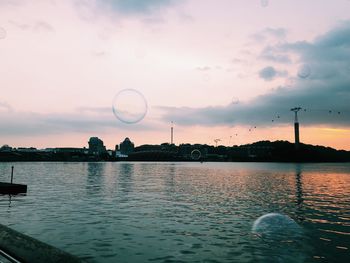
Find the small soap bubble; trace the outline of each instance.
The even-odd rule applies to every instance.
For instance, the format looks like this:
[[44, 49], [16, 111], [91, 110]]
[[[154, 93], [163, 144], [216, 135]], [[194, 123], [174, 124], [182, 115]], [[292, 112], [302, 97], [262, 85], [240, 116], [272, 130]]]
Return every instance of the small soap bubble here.
[[201, 158], [201, 154], [200, 150], [196, 149], [194, 149], [191, 153], [191, 159], [194, 160], [199, 160]]
[[306, 65], [308, 64], [304, 64], [300, 66], [298, 70], [298, 76], [299, 78], [303, 78], [304, 79], [309, 77], [311, 73], [311, 69], [310, 66]]
[[145, 116], [148, 108], [146, 99], [142, 93], [134, 89], [124, 89], [117, 93], [114, 97], [112, 106], [113, 112], [116, 118], [125, 123], [129, 124], [133, 124], [138, 122], [142, 120]]
[[1, 27], [0, 28], [0, 39], [2, 39], [6, 38], [7, 33], [5, 29]]
[[261, 3], [262, 8], [263, 7], [267, 7], [269, 4], [269, 0], [262, 0], [260, 1]]

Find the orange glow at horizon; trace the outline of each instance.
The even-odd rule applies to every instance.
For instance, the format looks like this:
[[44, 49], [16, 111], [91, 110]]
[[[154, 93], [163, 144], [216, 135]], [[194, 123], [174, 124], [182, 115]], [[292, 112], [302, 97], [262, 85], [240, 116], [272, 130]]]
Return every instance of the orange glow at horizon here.
[[[185, 127], [179, 126], [174, 126], [174, 143], [178, 145], [183, 143], [215, 145], [214, 139], [220, 139], [218, 145], [230, 146], [246, 144], [264, 140], [274, 141], [279, 140], [284, 140], [294, 142], [294, 131], [292, 125], [288, 126], [265, 127], [258, 127], [249, 131], [250, 127], [244, 126], [229, 127], [225, 126], [212, 127], [194, 126]], [[96, 133], [92, 132], [83, 134], [79, 133], [73, 133], [61, 135], [59, 134], [43, 136], [22, 137], [21, 139], [15, 137], [6, 139], [6, 143], [13, 147], [29, 147], [31, 146], [39, 148], [54, 147], [88, 147], [87, 143], [90, 137], [96, 136], [102, 139], [107, 148], [114, 149], [115, 145], [123, 141], [125, 137], [129, 137], [137, 146], [144, 144], [153, 144], [170, 143], [170, 127], [164, 126], [158, 130], [142, 131], [132, 130], [128, 131], [102, 132]], [[350, 150], [350, 131], [345, 128], [313, 127], [303, 127], [301, 124], [300, 133], [300, 138], [302, 143], [330, 147], [340, 150]]]

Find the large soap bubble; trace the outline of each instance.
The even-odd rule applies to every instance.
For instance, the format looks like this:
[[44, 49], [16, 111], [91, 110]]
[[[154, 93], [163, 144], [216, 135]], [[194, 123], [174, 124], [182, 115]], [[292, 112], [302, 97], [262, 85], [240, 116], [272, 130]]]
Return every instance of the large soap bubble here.
[[256, 251], [254, 252], [257, 262], [288, 262], [299, 263], [304, 262], [305, 258], [308, 253], [309, 247], [307, 243], [302, 229], [294, 220], [287, 216], [277, 213], [269, 213], [258, 218], [254, 223], [252, 227], [252, 233], [260, 238], [257, 240], [262, 242], [256, 245]]
[[0, 28], [0, 39], [2, 39], [6, 38], [7, 33], [5, 29], [1, 27]]
[[258, 218], [254, 223], [252, 228], [252, 232], [260, 236], [269, 238], [278, 239], [291, 238], [287, 234], [294, 236], [301, 235], [302, 231], [301, 227], [292, 219], [288, 216], [277, 213], [269, 213]]
[[130, 124], [136, 123], [142, 120], [145, 116], [147, 112], [147, 108], [148, 108], [146, 99], [142, 93], [134, 89], [124, 89], [116, 94], [113, 100], [113, 107], [112, 105], [114, 115], [121, 121], [125, 123]]
[[298, 70], [298, 76], [299, 78], [303, 78], [304, 79], [309, 77], [311, 73], [311, 69], [309, 65], [305, 64], [304, 64], [300, 66]]

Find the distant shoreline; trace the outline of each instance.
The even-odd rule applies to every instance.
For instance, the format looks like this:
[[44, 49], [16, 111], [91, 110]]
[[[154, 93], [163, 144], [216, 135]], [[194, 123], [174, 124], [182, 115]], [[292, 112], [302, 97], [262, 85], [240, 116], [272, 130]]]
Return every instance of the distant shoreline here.
[[118, 160], [110, 161], [112, 160], [86, 161], [73, 161], [75, 160], [67, 161], [59, 161], [47, 160], [23, 161], [17, 160], [19, 161], [8, 161], [0, 160], [0, 163], [97, 163], [95, 162], [102, 163], [117, 163], [121, 162], [126, 163], [153, 163], [157, 162], [164, 163], [297, 163], [295, 164], [302, 163], [350, 163], [350, 161], [294, 161], [273, 161], [275, 160], [267, 161], [250, 160], [228, 161], [194, 161], [186, 160], [188, 161], [174, 160]]
[[0, 162], [119, 162], [123, 161], [128, 162], [265, 162], [269, 163], [273, 162], [280, 163], [335, 163], [350, 162], [350, 151], [338, 150], [329, 147], [301, 144], [297, 149], [294, 144], [287, 141], [277, 141], [273, 142], [267, 141], [260, 141], [250, 144], [230, 147], [195, 144], [182, 144], [178, 146], [173, 144], [149, 145], [144, 145], [133, 148], [131, 152], [126, 153], [122, 156], [118, 156], [117, 152], [109, 150], [98, 154], [92, 152], [85, 148], [56, 148], [51, 151], [42, 151], [38, 150], [24, 151], [14, 149], [6, 151], [0, 151]]

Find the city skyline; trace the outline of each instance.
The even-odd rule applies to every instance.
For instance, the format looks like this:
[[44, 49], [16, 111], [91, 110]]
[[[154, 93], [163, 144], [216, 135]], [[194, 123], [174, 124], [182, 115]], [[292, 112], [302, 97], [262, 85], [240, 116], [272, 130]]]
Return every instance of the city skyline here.
[[[122, 138], [130, 137], [136, 145], [171, 142], [170, 128], [174, 124], [174, 143], [197, 143], [215, 145], [214, 140], [219, 139], [222, 145], [239, 145], [262, 140], [283, 140], [294, 141], [294, 116], [290, 109], [294, 107], [304, 108], [299, 114], [300, 128], [300, 142], [350, 150], [350, 108], [348, 104], [350, 97], [350, 2], [346, 0], [330, 1], [263, 1], [222, 1], [219, 5], [213, 1], [185, 0], [181, 1], [149, 0], [140, 2], [110, 0], [44, 1], [16, 0], [0, 2], [0, 90], [0, 145], [7, 144], [13, 147], [81, 147], [91, 135], [101, 138], [111, 150]], [[124, 122], [117, 118], [112, 110], [113, 97], [124, 89], [135, 89], [143, 95], [147, 103], [145, 115], [135, 123]]]

